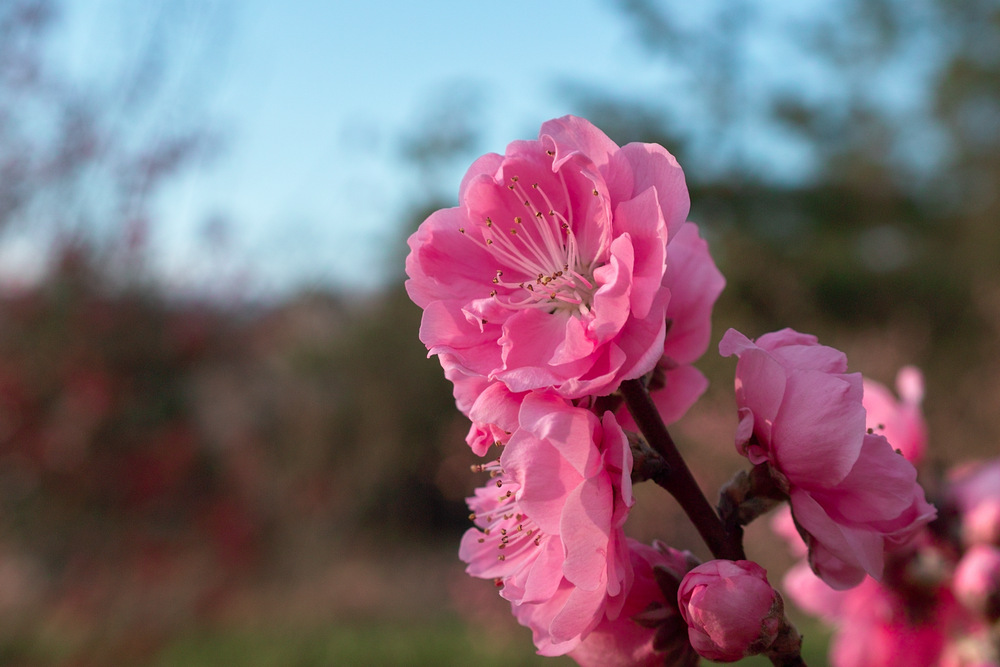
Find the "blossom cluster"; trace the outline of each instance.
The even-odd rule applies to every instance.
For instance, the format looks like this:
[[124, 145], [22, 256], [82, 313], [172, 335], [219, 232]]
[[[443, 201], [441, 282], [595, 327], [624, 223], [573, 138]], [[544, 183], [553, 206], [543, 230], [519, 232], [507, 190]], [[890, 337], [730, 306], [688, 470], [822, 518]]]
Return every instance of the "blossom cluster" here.
[[[931, 525], [921, 527], [909, 547], [893, 553], [880, 580], [868, 576], [854, 589], [837, 591], [825, 585], [804, 562], [792, 567], [785, 576], [785, 587], [793, 601], [804, 610], [823, 619], [835, 629], [830, 658], [834, 667], [878, 667], [895, 664], [955, 667], [987, 667], [1000, 665], [995, 627], [1000, 619], [1000, 459], [956, 467], [936, 483], [942, 515]], [[906, 367], [897, 377], [898, 402], [883, 385], [865, 381], [865, 400], [869, 429], [886, 434], [907, 460], [919, 465], [927, 449], [928, 435], [920, 409], [924, 389], [920, 372]], [[776, 515], [771, 524], [801, 556], [807, 552], [786, 512]]]
[[[471, 421], [466, 444], [485, 461], [472, 467], [490, 478], [468, 501], [474, 526], [463, 536], [459, 553], [471, 575], [493, 581], [543, 656], [568, 654], [582, 665], [696, 665], [701, 657], [728, 662], [759, 653], [792, 665], [801, 643], [763, 569], [743, 555], [742, 526], [778, 503], [788, 501], [792, 530], [800, 537], [809, 572], [831, 590], [845, 590], [892, 573], [891, 565], [923, 539], [937, 510], [927, 501], [911, 460], [925, 431], [904, 411], [870, 429], [866, 420], [868, 402], [897, 407], [894, 399], [866, 389], [859, 373], [848, 373], [845, 355], [789, 328], [753, 340], [732, 329], [721, 338], [720, 354], [736, 357], [737, 449], [754, 466], [725, 487], [717, 511], [708, 505], [666, 431], [706, 390], [707, 379], [692, 365], [709, 347], [712, 308], [725, 283], [694, 223], [688, 221], [689, 199], [682, 170], [672, 155], [654, 143], [619, 146], [586, 120], [569, 116], [543, 123], [537, 140], [511, 142], [504, 155], [488, 154], [475, 161], [460, 184], [458, 206], [434, 212], [409, 239], [406, 291], [423, 312], [419, 336], [453, 385], [456, 405]], [[714, 558], [704, 563], [659, 541], [647, 546], [626, 537], [625, 524], [634, 502], [633, 483], [651, 479], [675, 496], [705, 540]], [[968, 579], [986, 578], [979, 567]]]

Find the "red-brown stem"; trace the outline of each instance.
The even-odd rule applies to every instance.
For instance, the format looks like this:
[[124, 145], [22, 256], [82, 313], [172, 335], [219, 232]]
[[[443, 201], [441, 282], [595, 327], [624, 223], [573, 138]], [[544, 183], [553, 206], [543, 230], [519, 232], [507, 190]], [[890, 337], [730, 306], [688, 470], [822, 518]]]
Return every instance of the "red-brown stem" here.
[[657, 476], [656, 482], [674, 496], [694, 525], [715, 558], [734, 560], [746, 559], [740, 534], [729, 533], [701, 490], [676, 447], [653, 402], [641, 379], [623, 381], [620, 389], [630, 413], [649, 444], [664, 460], [670, 469], [666, 474]]
[[[677, 449], [642, 380], [637, 379], [623, 382], [620, 391], [629, 410], [648, 443], [666, 462], [666, 468], [650, 478], [673, 495], [693, 523], [714, 557], [719, 559], [746, 560], [742, 542], [743, 530], [733, 515], [728, 529], [707, 500]], [[777, 639], [765, 654], [776, 667], [807, 667], [801, 656], [801, 636], [785, 616]]]

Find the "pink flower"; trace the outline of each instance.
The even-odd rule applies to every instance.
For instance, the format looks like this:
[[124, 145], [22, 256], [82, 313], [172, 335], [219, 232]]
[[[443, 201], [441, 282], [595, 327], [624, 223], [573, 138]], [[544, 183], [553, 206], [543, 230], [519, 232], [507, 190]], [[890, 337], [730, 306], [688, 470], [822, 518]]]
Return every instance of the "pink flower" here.
[[918, 667], [930, 667], [938, 664], [938, 659], [945, 644], [955, 611], [954, 602], [946, 597], [940, 598], [931, 610], [931, 616], [914, 620], [901, 599], [869, 578], [862, 586], [847, 592], [837, 633], [831, 642], [830, 660], [833, 667], [892, 667], [899, 665]]
[[897, 374], [896, 387], [900, 397], [898, 401], [884, 385], [867, 379], [863, 383], [864, 391], [863, 404], [867, 412], [866, 426], [875, 433], [885, 436], [893, 448], [899, 450], [907, 460], [916, 465], [921, 461], [927, 447], [927, 428], [921, 409], [924, 392], [923, 376], [917, 368], [909, 366], [901, 369]]
[[627, 439], [609, 411], [602, 419], [555, 396], [532, 393], [525, 397], [520, 407], [519, 424], [497, 461], [483, 467], [493, 472], [495, 478], [468, 501], [478, 528], [470, 529], [463, 538], [459, 552], [470, 575], [496, 580], [519, 622], [531, 628], [540, 654], [557, 655], [570, 651], [606, 617], [617, 617], [633, 578], [622, 527], [633, 502], [630, 477], [632, 462]]
[[781, 596], [768, 583], [765, 570], [756, 563], [749, 561], [712, 560], [693, 569], [682, 579], [678, 594], [678, 602], [681, 613], [688, 626], [689, 639], [697, 652], [704, 657], [716, 661], [731, 662], [762, 652], [773, 643], [781, 626], [784, 612]]
[[965, 545], [986, 544], [1000, 545], [1000, 458], [983, 463], [966, 464], [952, 470], [949, 476], [950, 481], [948, 503], [956, 509], [961, 517], [961, 535]]
[[899, 665], [926, 667], [936, 665], [949, 636], [963, 633], [966, 627], [965, 618], [945, 588], [939, 588], [921, 592], [926, 598], [918, 606], [900, 597], [896, 592], [869, 578], [850, 590], [832, 590], [803, 563], [790, 568], [784, 579], [784, 587], [790, 599], [804, 611], [819, 616], [836, 629], [831, 641], [830, 662], [833, 667], [892, 667]]
[[955, 570], [952, 586], [955, 597], [969, 610], [992, 621], [1000, 620], [1000, 551], [997, 547], [979, 544], [974, 546], [967, 551], [959, 562]]
[[[582, 667], [655, 667], [667, 664], [682, 667], [695, 667], [700, 661], [687, 639], [687, 628], [676, 605], [676, 590], [684, 574], [697, 562], [690, 553], [677, 551], [659, 542], [651, 547], [629, 539], [628, 544], [634, 576], [634, 580], [620, 614], [614, 619], [605, 618], [569, 655]], [[662, 588], [664, 582], [673, 589], [669, 597]]]
[[[673, 237], [693, 234], [681, 231], [690, 205], [682, 171], [671, 154], [658, 145], [634, 143], [620, 148], [586, 120], [569, 116], [544, 123], [538, 140], [511, 142], [505, 155], [487, 154], [474, 163], [461, 183], [458, 207], [436, 211], [410, 236], [406, 288], [412, 300], [424, 309], [419, 336], [432, 354], [449, 355], [456, 366], [469, 375], [502, 381], [512, 393], [550, 388], [566, 398], [611, 394], [623, 380], [636, 378], [651, 370], [664, 352], [666, 313], [672, 290], [665, 281]], [[691, 331], [691, 342], [676, 343], [683, 354], [697, 347], [701, 323], [676, 322], [679, 331]], [[683, 311], [704, 318], [704, 307], [692, 305]], [[669, 284], [680, 286], [684, 280], [674, 275]]]
[[787, 329], [764, 335], [755, 343], [731, 328], [719, 343], [722, 356], [737, 355], [736, 394], [740, 420], [736, 436], [736, 448], [754, 464], [767, 463], [788, 491], [793, 517], [808, 546], [810, 565], [831, 587], [842, 589], [857, 585], [867, 573], [877, 578], [882, 575], [885, 548], [902, 548], [936, 513], [916, 481], [916, 470], [907, 460], [894, 452], [884, 437], [866, 433], [861, 374], [847, 374], [846, 356], [835, 349], [818, 345], [816, 338]]

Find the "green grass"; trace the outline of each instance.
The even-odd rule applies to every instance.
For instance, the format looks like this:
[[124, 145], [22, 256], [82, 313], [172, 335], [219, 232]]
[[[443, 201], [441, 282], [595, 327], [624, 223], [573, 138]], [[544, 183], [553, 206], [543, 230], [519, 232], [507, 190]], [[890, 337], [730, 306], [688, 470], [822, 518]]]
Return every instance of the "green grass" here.
[[[490, 637], [480, 630], [470, 631], [458, 618], [447, 617], [428, 620], [419, 624], [392, 624], [384, 621], [346, 624], [303, 632], [278, 628], [257, 632], [226, 630], [189, 636], [179, 639], [165, 649], [154, 663], [155, 667], [205, 667], [221, 665], [239, 665], [243, 667], [313, 667], [338, 666], [422, 667], [430, 665], [444, 667], [567, 667], [576, 663], [567, 658], [545, 658], [535, 655], [528, 633], [505, 640]], [[809, 667], [825, 667], [827, 639], [822, 633], [810, 631], [812, 641], [806, 641], [803, 654]], [[772, 663], [759, 656], [735, 663], [744, 667], [764, 667]]]
[[416, 625], [386, 623], [346, 624], [302, 633], [279, 629], [258, 632], [238, 631], [218, 631], [181, 638], [167, 647], [153, 664], [157, 667], [215, 667], [219, 665], [238, 665], [242, 667], [290, 667], [351, 666], [422, 667], [430, 665], [444, 667], [528, 667], [541, 666], [560, 667], [576, 664], [567, 658], [555, 659], [536, 656], [528, 634], [520, 641], [504, 642], [479, 633], [473, 634], [456, 618], [444, 618]]
[[[402, 622], [369, 619], [307, 628], [282, 624], [253, 629], [242, 627], [215, 627], [194, 631], [178, 636], [159, 649], [151, 660], [125, 655], [111, 645], [105, 646], [95, 638], [77, 647], [90, 656], [114, 656], [115, 664], [146, 667], [369, 667], [569, 667], [576, 664], [568, 658], [546, 658], [535, 655], [529, 632], [521, 628], [498, 628], [495, 633], [468, 625], [455, 615], [433, 615], [420, 621]], [[40, 635], [0, 646], [0, 664], [22, 667], [52, 667], [73, 663], [74, 643], [64, 644]], [[826, 667], [827, 635], [812, 627], [804, 629], [807, 633], [803, 656], [810, 667]], [[745, 667], [765, 667], [771, 663], [765, 658], [754, 657], [735, 664]], [[79, 664], [104, 664], [103, 660], [91, 660]]]

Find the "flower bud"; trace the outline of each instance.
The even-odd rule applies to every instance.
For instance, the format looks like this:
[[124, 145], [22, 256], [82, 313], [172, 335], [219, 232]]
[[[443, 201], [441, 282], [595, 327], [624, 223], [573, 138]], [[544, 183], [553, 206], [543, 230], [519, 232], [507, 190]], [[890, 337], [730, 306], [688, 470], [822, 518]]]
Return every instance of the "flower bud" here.
[[977, 545], [968, 550], [959, 563], [955, 570], [953, 582], [953, 591], [957, 599], [970, 610], [986, 617], [991, 621], [1000, 620], [1000, 549], [986, 545]]
[[681, 613], [688, 626], [689, 639], [697, 652], [707, 659], [724, 662], [731, 662], [762, 652], [771, 645], [777, 635], [783, 620], [783, 600], [767, 581], [765, 569], [751, 561], [712, 560], [695, 568], [685, 575], [678, 592], [678, 602]]

